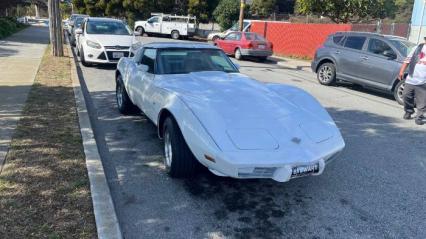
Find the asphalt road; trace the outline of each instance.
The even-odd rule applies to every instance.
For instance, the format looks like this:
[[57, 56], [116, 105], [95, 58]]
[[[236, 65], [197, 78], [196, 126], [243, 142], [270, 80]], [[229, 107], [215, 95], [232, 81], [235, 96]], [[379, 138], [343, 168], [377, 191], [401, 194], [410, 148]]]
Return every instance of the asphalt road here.
[[[118, 216], [125, 238], [424, 238], [426, 232], [426, 126], [416, 126], [413, 121], [402, 121], [402, 107], [388, 97], [351, 86], [324, 87], [318, 84], [314, 74], [278, 66], [272, 62], [264, 63], [241, 61], [241, 72], [261, 81], [295, 85], [306, 90], [316, 97], [328, 110], [341, 130], [347, 146], [340, 159], [331, 164], [321, 176], [297, 179], [283, 184], [268, 180], [240, 180], [217, 177], [206, 171], [191, 179], [181, 180], [172, 179], [167, 176], [162, 165], [162, 142], [157, 138], [155, 126], [141, 114], [123, 116], [118, 113], [115, 100], [114, 67], [81, 67], [81, 77], [83, 88], [87, 86], [89, 110], [93, 118], [95, 132]], [[169, 40], [143, 37], [143, 42]]]

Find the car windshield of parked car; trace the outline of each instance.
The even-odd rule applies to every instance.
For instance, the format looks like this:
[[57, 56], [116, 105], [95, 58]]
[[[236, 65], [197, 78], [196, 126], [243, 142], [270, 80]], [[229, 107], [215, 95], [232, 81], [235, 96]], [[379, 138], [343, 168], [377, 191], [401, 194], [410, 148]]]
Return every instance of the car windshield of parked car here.
[[78, 17], [77, 19], [76, 17], [75, 24], [76, 28], [80, 28], [82, 23], [84, 20], [84, 18], [82, 17]]
[[399, 39], [391, 39], [390, 41], [393, 46], [398, 49], [398, 50], [404, 58], [405, 57], [406, 57], [416, 45], [416, 44], [413, 43], [405, 40]]
[[157, 57], [158, 66], [157, 69], [159, 74], [187, 74], [192, 72], [213, 71], [221, 71], [229, 73], [238, 72], [238, 70], [235, 66], [230, 60], [221, 50], [213, 49], [164, 49], [160, 51]]
[[245, 36], [247, 40], [258, 41], [266, 41], [266, 39], [256, 33], [251, 33], [247, 32], [246, 34], [245, 32]]
[[130, 35], [132, 34], [130, 30], [125, 24], [121, 22], [109, 21], [88, 21], [87, 24], [87, 33], [90, 34], [114, 35]]

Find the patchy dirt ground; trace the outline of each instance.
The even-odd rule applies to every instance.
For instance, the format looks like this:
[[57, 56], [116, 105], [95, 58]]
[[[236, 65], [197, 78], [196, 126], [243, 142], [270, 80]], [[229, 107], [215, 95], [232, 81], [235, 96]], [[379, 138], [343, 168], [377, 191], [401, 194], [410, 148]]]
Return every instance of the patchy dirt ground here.
[[69, 57], [53, 58], [50, 54], [50, 50], [47, 50], [41, 64], [40, 68], [23, 112], [23, 117], [18, 124], [3, 170], [0, 174], [0, 234], [2, 238], [96, 238], [96, 229], [91, 200], [90, 190], [74, 98], [70, 73], [70, 61]]

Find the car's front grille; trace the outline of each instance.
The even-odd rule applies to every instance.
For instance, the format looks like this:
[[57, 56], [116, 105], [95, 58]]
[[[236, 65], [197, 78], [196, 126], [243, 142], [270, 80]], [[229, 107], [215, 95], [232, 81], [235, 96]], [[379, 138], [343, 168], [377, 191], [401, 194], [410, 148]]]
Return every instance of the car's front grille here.
[[238, 177], [243, 178], [272, 178], [277, 168], [275, 167], [256, 167], [250, 172], [247, 171], [247, 169], [240, 169], [238, 173]]
[[108, 50], [108, 49], [111, 50], [127, 50], [131, 47], [129, 46], [104, 46], [104, 48]]

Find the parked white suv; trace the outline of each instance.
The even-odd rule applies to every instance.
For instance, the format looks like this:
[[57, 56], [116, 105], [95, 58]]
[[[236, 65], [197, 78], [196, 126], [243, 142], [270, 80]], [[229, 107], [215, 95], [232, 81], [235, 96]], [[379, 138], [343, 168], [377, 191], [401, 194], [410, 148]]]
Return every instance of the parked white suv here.
[[77, 41], [77, 51], [80, 57], [81, 62], [84, 66], [88, 66], [93, 63], [117, 63], [121, 57], [127, 57], [133, 55], [130, 51], [133, 44], [137, 42], [134, 35], [131, 30], [123, 21], [109, 18], [99, 18], [91, 17], [85, 19], [81, 28], [76, 30], [76, 34], [78, 34]]
[[188, 16], [183, 16], [171, 15], [159, 13], [153, 13], [151, 18], [146, 21], [135, 21], [135, 31], [142, 35], [145, 33], [150, 34], [164, 35], [168, 35], [174, 39], [178, 39], [182, 36], [186, 37], [195, 35], [196, 29], [196, 17]]

